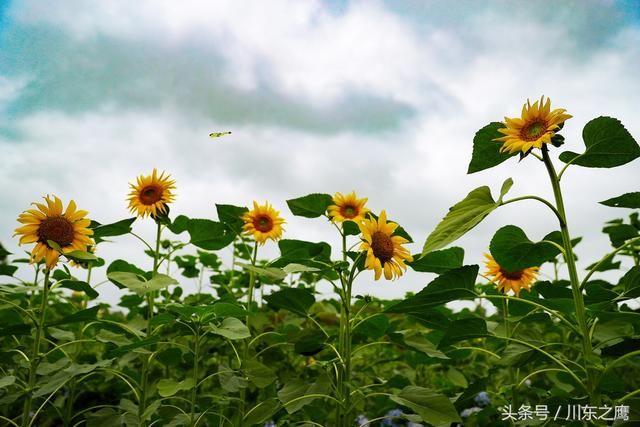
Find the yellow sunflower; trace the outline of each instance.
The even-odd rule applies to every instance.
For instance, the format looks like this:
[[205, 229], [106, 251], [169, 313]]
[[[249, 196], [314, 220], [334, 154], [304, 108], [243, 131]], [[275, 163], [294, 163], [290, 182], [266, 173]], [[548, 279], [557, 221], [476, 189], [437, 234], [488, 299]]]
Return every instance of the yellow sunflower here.
[[345, 195], [337, 191], [333, 198], [333, 204], [327, 208], [328, 215], [333, 222], [353, 221], [357, 223], [365, 219], [365, 214], [370, 210], [364, 206], [368, 199], [366, 198], [357, 199], [355, 192]]
[[91, 222], [86, 216], [87, 212], [83, 210], [78, 210], [75, 203], [72, 199], [64, 211], [62, 200], [55, 196], [44, 196], [45, 204], [39, 203], [33, 203], [38, 209], [29, 209], [19, 215], [18, 221], [24, 225], [15, 230], [15, 235], [21, 235], [19, 244], [37, 243], [31, 253], [31, 263], [38, 263], [44, 258], [47, 269], [52, 269], [57, 264], [60, 254], [57, 250], [49, 246], [48, 241], [54, 241], [65, 253], [77, 250], [85, 251], [88, 246], [93, 246], [94, 242], [90, 237], [94, 231], [88, 228]]
[[262, 245], [269, 239], [275, 241], [281, 238], [284, 229], [282, 225], [286, 221], [279, 216], [279, 211], [275, 210], [267, 201], [264, 205], [259, 205], [255, 200], [253, 203], [253, 209], [247, 212], [241, 217], [244, 222], [243, 229], [244, 233], [248, 235], [252, 235], [257, 242]]
[[385, 279], [390, 280], [401, 276], [406, 269], [405, 261], [413, 262], [413, 257], [407, 249], [401, 246], [409, 241], [401, 236], [392, 236], [399, 224], [387, 222], [386, 212], [383, 210], [377, 220], [372, 217], [363, 221], [359, 225], [363, 241], [359, 249], [367, 252], [365, 264], [365, 268], [374, 270], [375, 274], [375, 280], [379, 279], [384, 271]]
[[503, 143], [500, 151], [512, 154], [520, 151], [524, 153], [528, 152], [531, 148], [541, 148], [543, 144], [547, 144], [551, 143], [551, 139], [560, 128], [561, 124], [573, 117], [566, 113], [566, 109], [557, 109], [551, 110], [551, 100], [542, 96], [540, 100], [531, 105], [529, 99], [523, 106], [520, 118], [511, 118], [505, 117], [505, 127], [497, 130], [506, 136], [494, 139]]
[[513, 272], [507, 272], [500, 266], [490, 254], [485, 254], [486, 259], [485, 264], [487, 268], [485, 275], [489, 277], [491, 281], [495, 283], [500, 291], [506, 294], [510, 291], [514, 292], [515, 296], [519, 296], [520, 291], [523, 289], [529, 291], [532, 284], [536, 281], [539, 269], [539, 267], [531, 267], [521, 270]]
[[144, 217], [150, 215], [154, 217], [160, 214], [165, 214], [167, 211], [167, 205], [175, 200], [175, 196], [172, 192], [175, 188], [175, 181], [170, 179], [170, 175], [165, 175], [164, 171], [158, 176], [156, 168], [154, 168], [152, 175], [146, 176], [138, 176], [136, 184], [129, 184], [132, 189], [128, 196], [129, 206], [130, 211], [140, 217]]

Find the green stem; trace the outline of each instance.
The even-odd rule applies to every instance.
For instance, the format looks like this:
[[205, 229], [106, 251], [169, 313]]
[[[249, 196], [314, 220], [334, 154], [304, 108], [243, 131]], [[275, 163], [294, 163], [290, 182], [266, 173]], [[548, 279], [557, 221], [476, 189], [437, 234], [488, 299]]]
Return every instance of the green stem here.
[[[138, 413], [140, 425], [143, 426], [147, 424], [143, 421], [143, 416], [147, 406], [149, 389], [149, 375], [151, 354], [143, 358], [142, 375], [141, 386], [142, 384], [141, 397], [138, 409]], [[155, 292], [151, 292], [147, 294], [148, 315], [147, 317], [146, 336], [148, 339], [153, 334], [152, 325], [154, 310], [154, 302]], [[157, 274], [161, 239], [161, 224], [157, 221], [156, 241], [154, 253], [153, 268], [152, 278]]]
[[192, 389], [191, 398], [191, 419], [192, 427], [195, 426], [195, 417], [196, 401], [198, 385], [199, 367], [200, 340], [200, 334], [199, 336], [200, 329], [200, 325], [197, 325], [195, 340], [194, 353], [194, 370], [193, 375], [194, 385]]
[[40, 343], [43, 332], [50, 284], [49, 281], [50, 270], [46, 268], [44, 278], [44, 286], [38, 322], [36, 326], [36, 333], [32, 350], [32, 356], [30, 362], [28, 383], [26, 391], [26, 396], [23, 407], [22, 426], [27, 427], [30, 423], [29, 417], [32, 409], [33, 391], [36, 380], [36, 371], [40, 361]]
[[544, 204], [551, 209], [561, 224], [564, 222], [564, 219], [558, 210], [550, 202], [543, 198], [537, 196], [530, 195], [526, 196], [523, 196], [510, 199], [501, 203], [501, 206], [515, 202], [523, 200], [535, 200], [540, 202]]
[[[250, 322], [250, 311], [253, 300], [255, 281], [255, 274], [252, 269], [249, 273], [249, 285], [247, 299], [247, 314], [245, 321], [247, 328], [251, 331]], [[242, 388], [240, 392], [239, 407], [237, 415], [237, 421], [235, 425], [242, 427], [244, 424], [245, 412], [246, 388]], [[249, 357], [249, 338], [243, 341], [242, 358], [239, 365], [241, 369], [242, 364], [246, 362]], [[257, 240], [255, 243], [251, 260], [251, 265], [255, 266], [257, 258], [258, 246]]]
[[[341, 291], [340, 295], [342, 303], [341, 307], [339, 353], [343, 362], [341, 367], [338, 371], [337, 385], [338, 391], [338, 395], [341, 405], [337, 405], [336, 418], [336, 423], [338, 427], [348, 427], [352, 425], [351, 412], [351, 395], [350, 391], [351, 373], [352, 345], [351, 332], [352, 328], [351, 323], [351, 304], [352, 285], [354, 278], [354, 271], [348, 272], [340, 271]], [[343, 260], [347, 262], [347, 246], [345, 233], [341, 229]], [[356, 263], [354, 261], [353, 269]]]
[[569, 273], [570, 280], [578, 324], [580, 332], [583, 350], [583, 354], [587, 376], [587, 385], [591, 398], [591, 404], [598, 405], [600, 400], [598, 392], [593, 381], [593, 376], [591, 370], [587, 368], [589, 359], [593, 354], [592, 346], [588, 328], [583, 295], [581, 289], [581, 284], [577, 272], [570, 234], [567, 225], [565, 208], [559, 180], [552, 162], [549, 156], [547, 146], [543, 145], [542, 151], [544, 162], [551, 181], [557, 209], [562, 219], [560, 225], [563, 243], [565, 250], [565, 259]]

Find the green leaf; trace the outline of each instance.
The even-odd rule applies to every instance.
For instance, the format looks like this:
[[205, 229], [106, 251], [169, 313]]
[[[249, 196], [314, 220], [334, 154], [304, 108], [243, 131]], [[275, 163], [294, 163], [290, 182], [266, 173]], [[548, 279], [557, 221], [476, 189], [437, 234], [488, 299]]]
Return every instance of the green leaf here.
[[436, 348], [435, 344], [430, 341], [422, 334], [414, 330], [408, 330], [404, 331], [398, 331], [401, 335], [402, 333], [405, 344], [425, 354], [430, 357], [442, 359], [448, 359], [449, 357], [442, 352]]
[[446, 376], [453, 385], [460, 388], [465, 388], [469, 385], [464, 375], [458, 370], [452, 367], [451, 367], [446, 371]]
[[247, 263], [236, 262], [236, 266], [237, 265], [248, 271], [251, 271], [255, 273], [259, 276], [261, 276], [279, 281], [284, 279], [288, 274], [280, 268], [272, 267], [263, 267], [255, 266], [251, 264]]
[[90, 299], [94, 299], [98, 297], [99, 293], [88, 284], [87, 282], [74, 280], [64, 280], [58, 285], [62, 288], [69, 289], [80, 292], [84, 292]]
[[478, 265], [470, 265], [451, 270], [438, 277], [431, 282], [422, 290], [413, 296], [409, 297], [398, 303], [387, 308], [384, 312], [393, 313], [405, 313], [419, 316], [421, 313], [430, 308], [447, 303], [453, 300], [475, 298], [477, 296], [474, 290], [476, 280], [479, 269]]
[[602, 231], [609, 235], [610, 242], [616, 248], [621, 246], [628, 240], [639, 236], [638, 228], [637, 230], [633, 225], [627, 224], [616, 224], [604, 227]]
[[274, 397], [272, 397], [258, 404], [249, 410], [246, 414], [244, 419], [245, 425], [249, 426], [256, 425], [262, 425], [266, 422], [273, 417], [273, 416], [281, 407], [280, 402]]
[[500, 152], [503, 143], [494, 139], [505, 136], [497, 130], [506, 126], [502, 123], [498, 122], [493, 122], [478, 131], [475, 136], [473, 142], [473, 152], [471, 161], [469, 165], [467, 173], [469, 174], [484, 170], [498, 165], [517, 154], [518, 153], [510, 154], [507, 152]]
[[592, 120], [586, 124], [583, 130], [583, 138], [586, 148], [585, 152], [581, 154], [567, 151], [562, 153], [559, 157], [561, 161], [568, 162], [573, 160], [573, 164], [585, 167], [610, 168], [623, 165], [632, 161], [640, 156], [640, 148], [635, 140], [618, 119], [610, 117], [599, 117]]
[[625, 297], [632, 298], [640, 297], [640, 266], [633, 266], [620, 280], [620, 284], [624, 291]]
[[358, 323], [356, 327], [352, 331], [361, 333], [370, 338], [375, 339], [382, 337], [385, 334], [389, 327], [389, 321], [386, 315], [381, 313], [377, 313], [369, 317]]
[[399, 404], [408, 407], [421, 417], [424, 422], [434, 425], [442, 425], [462, 421], [459, 417], [456, 409], [448, 397], [436, 393], [426, 388], [415, 386], [407, 386], [396, 395], [390, 396], [390, 399]]
[[219, 327], [215, 325], [210, 325], [208, 329], [213, 333], [224, 337], [231, 340], [238, 340], [248, 338], [251, 336], [250, 332], [246, 325], [236, 318], [228, 317], [224, 319]]
[[599, 202], [601, 204], [612, 207], [616, 207], [636, 209], [640, 209], [640, 192], [632, 192], [630, 193], [626, 193], [620, 196], [609, 199]]
[[241, 207], [232, 205], [220, 204], [216, 204], [217, 211], [219, 220], [233, 230], [237, 235], [241, 232], [244, 222], [241, 217], [249, 210], [245, 207]]
[[1, 378], [0, 379], [0, 389], [11, 385], [15, 383], [16, 379], [16, 377], [14, 376], [5, 376]]
[[162, 379], [157, 383], [158, 392], [161, 397], [167, 397], [172, 396], [181, 391], [189, 390], [193, 388], [195, 384], [193, 378], [188, 378], [184, 380], [179, 382], [169, 379]]
[[112, 281], [119, 283], [135, 292], [139, 295], [144, 295], [151, 292], [165, 288], [169, 286], [179, 284], [176, 280], [166, 275], [158, 273], [151, 279], [147, 281], [140, 279], [139, 275], [129, 272], [117, 272], [108, 273], [107, 277]]
[[[619, 269], [621, 265], [621, 261], [615, 262], [613, 262], [614, 257], [609, 257], [601, 264], [594, 271], [598, 272], [602, 272], [611, 270], [615, 270]], [[595, 268], [599, 261], [598, 261], [586, 267], [587, 270], [591, 270]]]
[[296, 379], [286, 383], [284, 387], [277, 393], [279, 399], [289, 414], [293, 414], [317, 398], [312, 396], [307, 398], [303, 397], [316, 394], [326, 394], [329, 390], [331, 384], [329, 379], [325, 374], [317, 379], [314, 383], [309, 384], [309, 381]]
[[[491, 254], [498, 264], [505, 270], [509, 272], [515, 272], [529, 267], [538, 266], [547, 261], [554, 259], [560, 252], [558, 248], [550, 243], [542, 242], [535, 243], [528, 239], [523, 230], [518, 227], [512, 225], [508, 225], [499, 229], [495, 234], [490, 243], [490, 250]], [[555, 241], [558, 237], [555, 232], [546, 236], [543, 240]]]
[[259, 388], [264, 388], [268, 386], [274, 382], [277, 377], [273, 370], [254, 359], [252, 359], [245, 362], [242, 369], [249, 381]]
[[[173, 233], [178, 234], [187, 231], [190, 236], [190, 243], [200, 248], [208, 250], [219, 250], [229, 245], [235, 239], [237, 232], [231, 227], [235, 225], [235, 221], [231, 226], [222, 222], [218, 222], [207, 219], [192, 219], [180, 214], [168, 227]], [[223, 207], [223, 217], [229, 221], [233, 222], [230, 218], [232, 208], [227, 205], [228, 209]]]
[[513, 183], [511, 177], [503, 183], [500, 196], [498, 201], [494, 201], [490, 189], [486, 186], [480, 187], [472, 191], [460, 202], [453, 206], [431, 234], [428, 237], [424, 245], [422, 255], [443, 248], [461, 237], [478, 224], [488, 215], [500, 205], [502, 201], [502, 197], [508, 192]]
[[2, 264], [1, 266], [0, 264], [0, 276], [4, 275], [5, 276], [13, 276], [13, 275], [18, 269], [18, 267], [9, 265]]
[[95, 222], [92, 223], [92, 228], [94, 233], [92, 237], [98, 243], [104, 240], [105, 237], [111, 237], [123, 235], [128, 233], [132, 231], [132, 224], [136, 219], [134, 216], [133, 218], [125, 219], [114, 223], [108, 224], [103, 225]]
[[244, 388], [248, 387], [248, 381], [244, 378], [236, 374], [236, 372], [228, 367], [223, 365], [219, 365], [218, 370], [218, 377], [221, 385], [224, 390], [234, 393], [239, 391]]
[[287, 200], [287, 204], [293, 215], [311, 218], [319, 217], [325, 214], [327, 209], [333, 202], [332, 196], [325, 194], [320, 194], [317, 193], [311, 194], [299, 198]]
[[406, 263], [415, 271], [422, 272], [430, 272], [440, 274], [452, 269], [461, 267], [463, 265], [464, 251], [461, 247], [452, 247], [447, 249], [429, 252], [423, 256], [419, 254], [414, 255], [414, 261], [410, 263]]
[[75, 250], [70, 252], [64, 252], [63, 255], [68, 259], [77, 262], [81, 263], [89, 261], [97, 261], [98, 257], [91, 253], [86, 251]]
[[457, 342], [473, 338], [484, 337], [489, 335], [487, 329], [486, 322], [480, 318], [467, 318], [453, 321], [446, 330], [444, 335], [438, 344], [439, 349]]
[[285, 309], [304, 317], [306, 317], [309, 309], [315, 302], [315, 298], [312, 292], [306, 289], [298, 288], [285, 288], [285, 289], [278, 291], [264, 297], [270, 307], [276, 310], [281, 309]]
[[67, 324], [77, 323], [82, 322], [87, 322], [96, 319], [97, 314], [100, 307], [99, 306], [95, 306], [90, 308], [76, 312], [57, 321], [52, 322], [47, 324], [47, 326], [57, 326]]

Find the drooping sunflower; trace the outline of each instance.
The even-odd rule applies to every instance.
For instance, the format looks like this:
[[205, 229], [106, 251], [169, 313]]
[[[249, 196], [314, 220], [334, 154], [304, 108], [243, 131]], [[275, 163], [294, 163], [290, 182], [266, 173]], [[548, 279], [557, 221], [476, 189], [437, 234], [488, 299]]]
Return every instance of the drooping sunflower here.
[[171, 179], [169, 174], [165, 175], [164, 171], [158, 176], [155, 167], [152, 174], [147, 176], [142, 175], [137, 178], [136, 184], [129, 184], [132, 189], [128, 196], [129, 206], [130, 211], [140, 217], [151, 216], [155, 217], [159, 214], [163, 214], [167, 212], [167, 205], [175, 200], [175, 196], [172, 192], [175, 188], [175, 181]]
[[377, 220], [372, 217], [365, 219], [359, 225], [363, 241], [359, 249], [366, 252], [365, 268], [375, 271], [375, 280], [379, 280], [383, 272], [385, 279], [390, 280], [401, 276], [406, 269], [405, 261], [413, 262], [413, 257], [407, 249], [401, 246], [409, 241], [401, 236], [394, 236], [393, 233], [399, 225], [388, 221], [384, 209]]
[[275, 241], [281, 238], [284, 229], [282, 225], [285, 223], [285, 220], [279, 216], [279, 211], [275, 210], [267, 201], [264, 205], [259, 205], [255, 200], [253, 203], [253, 209], [243, 214], [241, 218], [245, 223], [243, 229], [244, 234], [251, 235], [261, 245], [265, 243], [268, 238]]
[[485, 254], [486, 259], [485, 264], [487, 269], [485, 275], [489, 277], [491, 281], [495, 283], [500, 291], [506, 294], [511, 290], [518, 297], [520, 292], [523, 289], [529, 291], [532, 285], [536, 280], [538, 275], [539, 267], [530, 267], [514, 272], [508, 272], [501, 267], [490, 254]]
[[336, 193], [333, 198], [333, 204], [327, 208], [328, 215], [333, 222], [353, 221], [357, 223], [365, 219], [365, 216], [369, 209], [365, 207], [368, 198], [357, 198], [354, 190], [346, 196], [339, 192]]
[[535, 102], [532, 106], [529, 100], [523, 106], [520, 118], [511, 118], [505, 117], [505, 127], [497, 130], [506, 136], [494, 139], [497, 141], [502, 141], [503, 143], [500, 151], [512, 154], [520, 151], [524, 153], [528, 152], [531, 148], [541, 148], [543, 144], [549, 144], [556, 133], [564, 122], [573, 117], [566, 113], [566, 109], [557, 109], [551, 110], [551, 100], [542, 96], [540, 100]]
[[15, 235], [21, 235], [19, 244], [37, 243], [31, 253], [30, 261], [37, 264], [44, 258], [47, 269], [52, 269], [57, 264], [60, 254], [57, 250], [49, 246], [48, 241], [54, 241], [65, 253], [77, 250], [85, 251], [87, 247], [95, 245], [90, 237], [94, 231], [88, 228], [91, 222], [86, 216], [87, 212], [83, 210], [78, 210], [75, 202], [71, 199], [65, 211], [61, 199], [55, 196], [44, 196], [45, 204], [39, 203], [33, 203], [38, 209], [29, 209], [19, 215], [18, 221], [24, 225], [15, 230]]

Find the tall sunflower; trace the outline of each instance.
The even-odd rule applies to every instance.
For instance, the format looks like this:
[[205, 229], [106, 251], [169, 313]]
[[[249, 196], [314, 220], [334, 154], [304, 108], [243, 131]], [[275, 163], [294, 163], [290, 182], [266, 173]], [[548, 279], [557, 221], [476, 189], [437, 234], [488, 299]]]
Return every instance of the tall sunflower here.
[[564, 122], [573, 117], [566, 113], [566, 109], [557, 109], [551, 110], [551, 100], [542, 96], [540, 100], [531, 105], [529, 99], [523, 106], [520, 118], [511, 118], [505, 117], [505, 127], [497, 130], [506, 136], [494, 139], [497, 141], [503, 141], [501, 151], [511, 154], [518, 152], [526, 153], [533, 148], [541, 148], [543, 144], [549, 144], [555, 134], [561, 127]]
[[128, 196], [129, 206], [130, 211], [140, 217], [144, 217], [150, 215], [154, 217], [160, 214], [165, 214], [167, 211], [167, 205], [175, 200], [175, 196], [172, 192], [175, 188], [175, 181], [171, 179], [169, 174], [165, 175], [164, 171], [158, 176], [156, 169], [154, 167], [152, 175], [146, 176], [142, 175], [137, 178], [136, 184], [130, 183], [131, 191]]
[[365, 219], [365, 214], [370, 210], [364, 206], [368, 199], [366, 198], [357, 198], [354, 191], [345, 196], [339, 192], [336, 193], [333, 198], [333, 204], [327, 208], [328, 215], [333, 222], [353, 221], [357, 223]]
[[487, 268], [485, 275], [489, 277], [491, 281], [495, 283], [500, 291], [506, 294], [511, 290], [518, 297], [520, 292], [523, 289], [529, 291], [532, 284], [536, 281], [539, 269], [539, 267], [531, 267], [513, 272], [508, 272], [501, 267], [490, 254], [485, 254], [486, 259], [485, 264]]
[[37, 243], [31, 253], [30, 262], [37, 263], [44, 259], [48, 270], [54, 268], [58, 261], [60, 254], [57, 250], [49, 246], [48, 241], [54, 241], [65, 253], [77, 250], [85, 251], [87, 247], [95, 245], [90, 237], [94, 231], [88, 228], [91, 221], [86, 218], [87, 212], [83, 210], [78, 210], [75, 202], [71, 199], [65, 211], [61, 199], [55, 196], [44, 196], [45, 204], [39, 203], [33, 203], [37, 208], [24, 211], [18, 218], [18, 222], [25, 224], [15, 230], [15, 235], [21, 235], [19, 244]]
[[359, 249], [366, 252], [365, 268], [375, 271], [375, 280], [379, 280], [384, 270], [385, 279], [390, 280], [401, 276], [406, 269], [405, 261], [413, 262], [413, 258], [408, 250], [401, 245], [408, 243], [408, 240], [400, 236], [394, 236], [393, 233], [399, 225], [388, 221], [384, 209], [380, 214], [378, 220], [372, 217], [363, 221], [359, 225], [363, 241]]
[[257, 242], [261, 245], [265, 243], [268, 238], [275, 241], [281, 238], [284, 229], [282, 225], [286, 221], [279, 216], [279, 211], [275, 210], [267, 201], [264, 205], [259, 205], [255, 200], [253, 203], [253, 209], [245, 213], [241, 218], [245, 223], [243, 226], [243, 232], [248, 235], [252, 235]]

